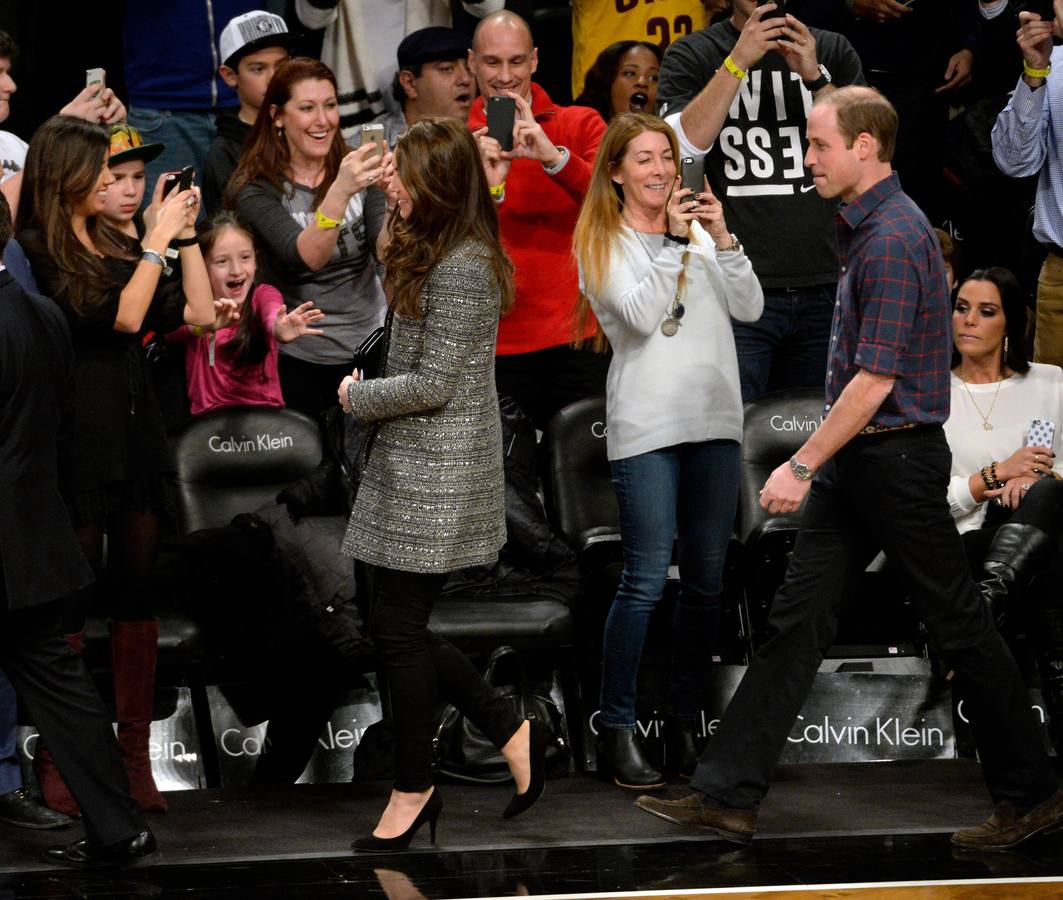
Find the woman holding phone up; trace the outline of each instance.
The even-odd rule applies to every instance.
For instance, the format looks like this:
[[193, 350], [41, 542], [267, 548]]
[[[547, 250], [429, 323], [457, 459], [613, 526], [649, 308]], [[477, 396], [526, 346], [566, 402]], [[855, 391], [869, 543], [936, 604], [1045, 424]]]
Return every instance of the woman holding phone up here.
[[399, 140], [387, 169], [387, 192], [394, 202], [383, 259], [393, 314], [382, 376], [365, 381], [350, 375], [340, 384], [339, 399], [344, 411], [376, 426], [343, 548], [364, 566], [369, 595], [367, 617], [390, 699], [396, 749], [394, 789], [375, 831], [353, 843], [355, 850], [378, 852], [406, 849], [419, 827], [428, 821], [433, 839], [443, 800], [432, 781], [432, 738], [440, 696], [457, 706], [501, 749], [518, 788], [502, 815], [509, 819], [530, 807], [544, 790], [545, 736], [537, 723], [521, 719], [453, 645], [427, 629], [429, 616], [450, 572], [469, 566], [494, 564], [505, 537], [502, 437], [493, 373], [498, 318], [512, 301], [512, 267], [499, 244], [497, 216], [474, 138], [459, 119], [428, 118], [416, 121]]
[[[101, 576], [105, 534], [107, 539], [106, 595], [110, 617], [111, 652], [119, 738], [133, 796], [144, 811], [162, 811], [168, 808], [152, 777], [148, 742], [153, 709], [158, 622], [153, 616], [151, 587], [159, 541], [171, 508], [168, 486], [173, 467], [166, 432], [140, 335], [144, 328], [164, 332], [186, 323], [203, 327], [214, 321], [214, 304], [194, 225], [199, 206], [198, 188], [173, 192], [161, 205], [142, 242], [127, 235], [103, 215], [108, 188], [115, 180], [107, 165], [110, 141], [107, 129], [69, 116], [54, 116], [37, 129], [28, 150], [17, 220], [18, 236], [41, 290], [61, 307], [70, 326], [75, 358], [70, 430], [60, 447], [59, 474], [81, 548]], [[46, 751], [39, 748], [34, 765], [47, 805], [69, 814], [78, 810]], [[73, 602], [63, 627], [72, 646], [80, 651], [85, 616], [93, 596], [91, 588]], [[168, 248], [175, 247], [180, 258], [180, 275], [169, 263]]]
[[285, 404], [314, 417], [334, 402], [336, 386], [349, 371], [356, 347], [384, 320], [385, 300], [366, 238], [366, 204], [385, 204], [382, 192], [367, 190], [380, 183], [381, 161], [377, 144], [349, 150], [340, 131], [335, 76], [318, 60], [295, 58], [282, 64], [272, 77], [243, 155], [226, 188], [225, 203], [253, 228], [260, 252], [261, 280], [279, 288], [290, 311], [309, 301], [324, 314], [320, 335], [311, 342], [296, 342], [280, 347], [278, 367]]
[[594, 313], [613, 352], [607, 380], [607, 450], [619, 507], [625, 569], [605, 626], [597, 764], [622, 787], [644, 790], [664, 787], [663, 775], [646, 761], [635, 736], [637, 672], [650, 615], [663, 593], [677, 529], [681, 583], [672, 628], [673, 668], [669, 744], [678, 772], [689, 776], [697, 760], [695, 733], [705, 667], [717, 637], [724, 558], [736, 511], [743, 416], [731, 319], [754, 322], [761, 313], [764, 297], [749, 260], [724, 220], [722, 208], [706, 183], [703, 193], [678, 188], [676, 137], [668, 125], [652, 115], [628, 112], [614, 117], [603, 138], [572, 243], [582, 279], [576, 329]]

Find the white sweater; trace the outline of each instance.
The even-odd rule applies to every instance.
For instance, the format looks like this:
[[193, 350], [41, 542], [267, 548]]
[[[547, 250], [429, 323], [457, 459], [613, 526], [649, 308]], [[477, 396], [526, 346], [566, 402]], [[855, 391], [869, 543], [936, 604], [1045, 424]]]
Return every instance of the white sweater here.
[[[730, 317], [743, 321], [757, 321], [763, 309], [763, 293], [745, 251], [718, 253], [710, 236], [695, 221], [687, 248], [665, 240], [663, 235], [638, 233], [625, 227], [613, 247], [608, 270], [598, 294], [587, 298], [613, 348], [613, 355], [607, 379], [607, 453], [610, 460], [621, 459], [681, 443], [720, 439], [741, 441], [743, 420], [737, 359]], [[686, 287], [682, 300], [685, 310], [678, 333], [668, 338], [659, 329], [671, 310], [685, 250], [686, 254]]]
[[[953, 456], [948, 496], [952, 514], [961, 533], [980, 527], [985, 517], [985, 503], [976, 504], [969, 487], [969, 477], [994, 461], [1001, 462], [1025, 445], [1028, 427], [1032, 419], [1039, 418], [1055, 422], [1056, 432], [1053, 449], [1057, 454], [1054, 470], [1063, 475], [1063, 460], [1059, 457], [1063, 426], [1063, 370], [1054, 365], [1032, 363], [1026, 375], [1014, 375], [999, 384], [999, 393], [993, 402], [998, 383], [965, 385], [954, 373], [951, 377], [951, 413], [943, 427]], [[993, 430], [984, 430], [982, 417], [972, 402], [971, 395], [983, 414], [988, 414]]]

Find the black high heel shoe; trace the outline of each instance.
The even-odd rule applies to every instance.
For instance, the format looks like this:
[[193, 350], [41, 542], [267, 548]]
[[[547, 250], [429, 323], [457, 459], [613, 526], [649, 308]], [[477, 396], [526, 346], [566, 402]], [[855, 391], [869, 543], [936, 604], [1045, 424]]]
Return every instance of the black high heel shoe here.
[[502, 814], [502, 819], [510, 819], [526, 811], [541, 797], [545, 789], [546, 753], [549, 741], [546, 729], [535, 719], [530, 719], [529, 724], [529, 758], [530, 772], [528, 788], [522, 793], [514, 794]]
[[424, 823], [428, 822], [430, 829], [430, 841], [435, 844], [437, 823], [443, 805], [439, 790], [434, 790], [407, 830], [402, 834], [392, 838], [380, 838], [371, 833], [352, 842], [352, 849], [364, 852], [386, 853], [407, 850], [415, 834]]

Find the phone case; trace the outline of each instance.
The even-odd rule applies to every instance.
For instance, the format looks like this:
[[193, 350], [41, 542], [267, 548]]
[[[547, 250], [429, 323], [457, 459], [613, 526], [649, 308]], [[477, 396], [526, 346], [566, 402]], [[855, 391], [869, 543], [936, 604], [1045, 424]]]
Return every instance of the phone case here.
[[1054, 423], [1048, 420], [1043, 420], [1035, 417], [1030, 423], [1027, 435], [1026, 446], [1031, 447], [1035, 446], [1053, 448], [1056, 427]]
[[497, 139], [503, 151], [511, 151], [513, 146], [512, 141], [512, 135], [515, 118], [515, 101], [507, 97], [492, 97], [487, 99], [486, 114], [489, 137]]

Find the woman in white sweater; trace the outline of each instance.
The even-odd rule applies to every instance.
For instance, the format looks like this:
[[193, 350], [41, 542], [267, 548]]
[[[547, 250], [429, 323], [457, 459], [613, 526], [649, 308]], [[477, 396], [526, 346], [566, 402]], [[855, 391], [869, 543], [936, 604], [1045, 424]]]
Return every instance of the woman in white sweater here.
[[1059, 536], [1063, 521], [1063, 464], [1055, 455], [1063, 425], [1063, 369], [1027, 361], [1023, 346], [1026, 312], [1022, 291], [1014, 275], [1003, 267], [976, 270], [960, 285], [953, 313], [954, 356], [950, 416], [944, 428], [953, 456], [948, 498], [957, 527], [961, 531], [972, 569], [999, 623], [1003, 623], [1009, 602], [1026, 590], [1029, 601], [1024, 606], [1036, 641], [1043, 696], [1052, 719], [1051, 731], [1057, 747], [1063, 748], [1063, 611], [1058, 594], [1063, 565]]
[[705, 662], [711, 653], [719, 623], [722, 570], [736, 510], [742, 417], [738, 367], [730, 320], [755, 321], [761, 314], [764, 298], [747, 256], [726, 225], [721, 207], [706, 182], [702, 194], [678, 189], [676, 135], [656, 116], [626, 112], [613, 119], [601, 143], [585, 202], [573, 237], [580, 273], [579, 328], [592, 310], [613, 352], [607, 380], [607, 450], [619, 506], [625, 566], [605, 627], [598, 746], [599, 770], [611, 774], [619, 785], [643, 790], [664, 787], [664, 778], [643, 756], [635, 735], [635, 697], [638, 666], [650, 616], [664, 589], [677, 530], [681, 586], [673, 622], [672, 731], [681, 772], [690, 773], [696, 763], [695, 724], [699, 712]]

